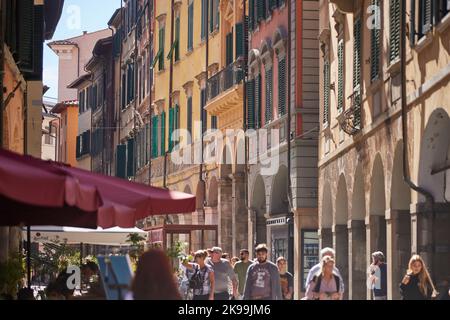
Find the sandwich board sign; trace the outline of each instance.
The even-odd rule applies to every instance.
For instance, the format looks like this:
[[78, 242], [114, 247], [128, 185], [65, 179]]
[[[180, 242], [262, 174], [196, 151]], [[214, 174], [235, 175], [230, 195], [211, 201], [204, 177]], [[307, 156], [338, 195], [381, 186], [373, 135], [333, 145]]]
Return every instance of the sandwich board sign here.
[[98, 256], [98, 263], [101, 277], [107, 300], [125, 300], [130, 293], [130, 287], [133, 276], [130, 259], [128, 255], [123, 256]]

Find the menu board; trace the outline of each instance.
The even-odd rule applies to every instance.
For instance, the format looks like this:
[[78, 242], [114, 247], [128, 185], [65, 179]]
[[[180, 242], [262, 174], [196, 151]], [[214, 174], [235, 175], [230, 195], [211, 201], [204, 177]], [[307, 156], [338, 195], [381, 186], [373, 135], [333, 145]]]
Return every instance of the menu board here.
[[319, 263], [319, 238], [317, 230], [302, 230], [302, 291], [306, 291], [305, 284], [307, 276], [311, 268], [315, 265]]

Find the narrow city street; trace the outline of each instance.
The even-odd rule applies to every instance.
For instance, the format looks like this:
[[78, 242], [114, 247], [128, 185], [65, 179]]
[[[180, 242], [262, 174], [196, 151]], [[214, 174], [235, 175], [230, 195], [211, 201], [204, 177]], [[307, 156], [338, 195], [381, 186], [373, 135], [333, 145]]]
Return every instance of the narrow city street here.
[[[256, 307], [266, 301], [289, 300], [450, 300], [450, 0], [95, 0], [0, 0], [0, 84], [4, 91], [0, 103], [0, 300], [89, 300], [252, 301], [255, 305], [238, 311], [248, 316], [269, 315], [272, 310]], [[199, 315], [212, 318], [216, 310], [186, 304], [178, 308], [178, 316]]]

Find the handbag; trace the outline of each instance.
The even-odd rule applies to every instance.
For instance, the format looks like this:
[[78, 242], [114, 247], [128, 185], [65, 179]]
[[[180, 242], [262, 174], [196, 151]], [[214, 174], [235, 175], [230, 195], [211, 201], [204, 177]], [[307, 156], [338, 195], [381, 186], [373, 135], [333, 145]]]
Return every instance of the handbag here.
[[203, 278], [200, 272], [200, 268], [198, 267], [197, 267], [195, 272], [189, 281], [189, 288], [191, 289], [198, 290], [202, 288], [203, 284]]

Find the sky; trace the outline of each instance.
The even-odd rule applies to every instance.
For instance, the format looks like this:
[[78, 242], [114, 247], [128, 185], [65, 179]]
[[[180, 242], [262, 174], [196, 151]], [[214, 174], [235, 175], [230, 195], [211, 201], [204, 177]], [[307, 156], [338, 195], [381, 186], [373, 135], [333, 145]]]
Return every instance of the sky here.
[[[65, 0], [63, 12], [55, 33], [52, 39], [46, 43], [57, 40], [61, 40], [81, 35], [85, 31], [91, 32], [102, 29], [107, 28], [107, 23], [116, 9], [120, 7], [121, 0]], [[44, 47], [44, 85], [50, 86], [50, 90], [45, 95], [44, 100], [51, 101], [57, 98], [58, 92], [58, 58], [54, 52], [46, 45]]]

